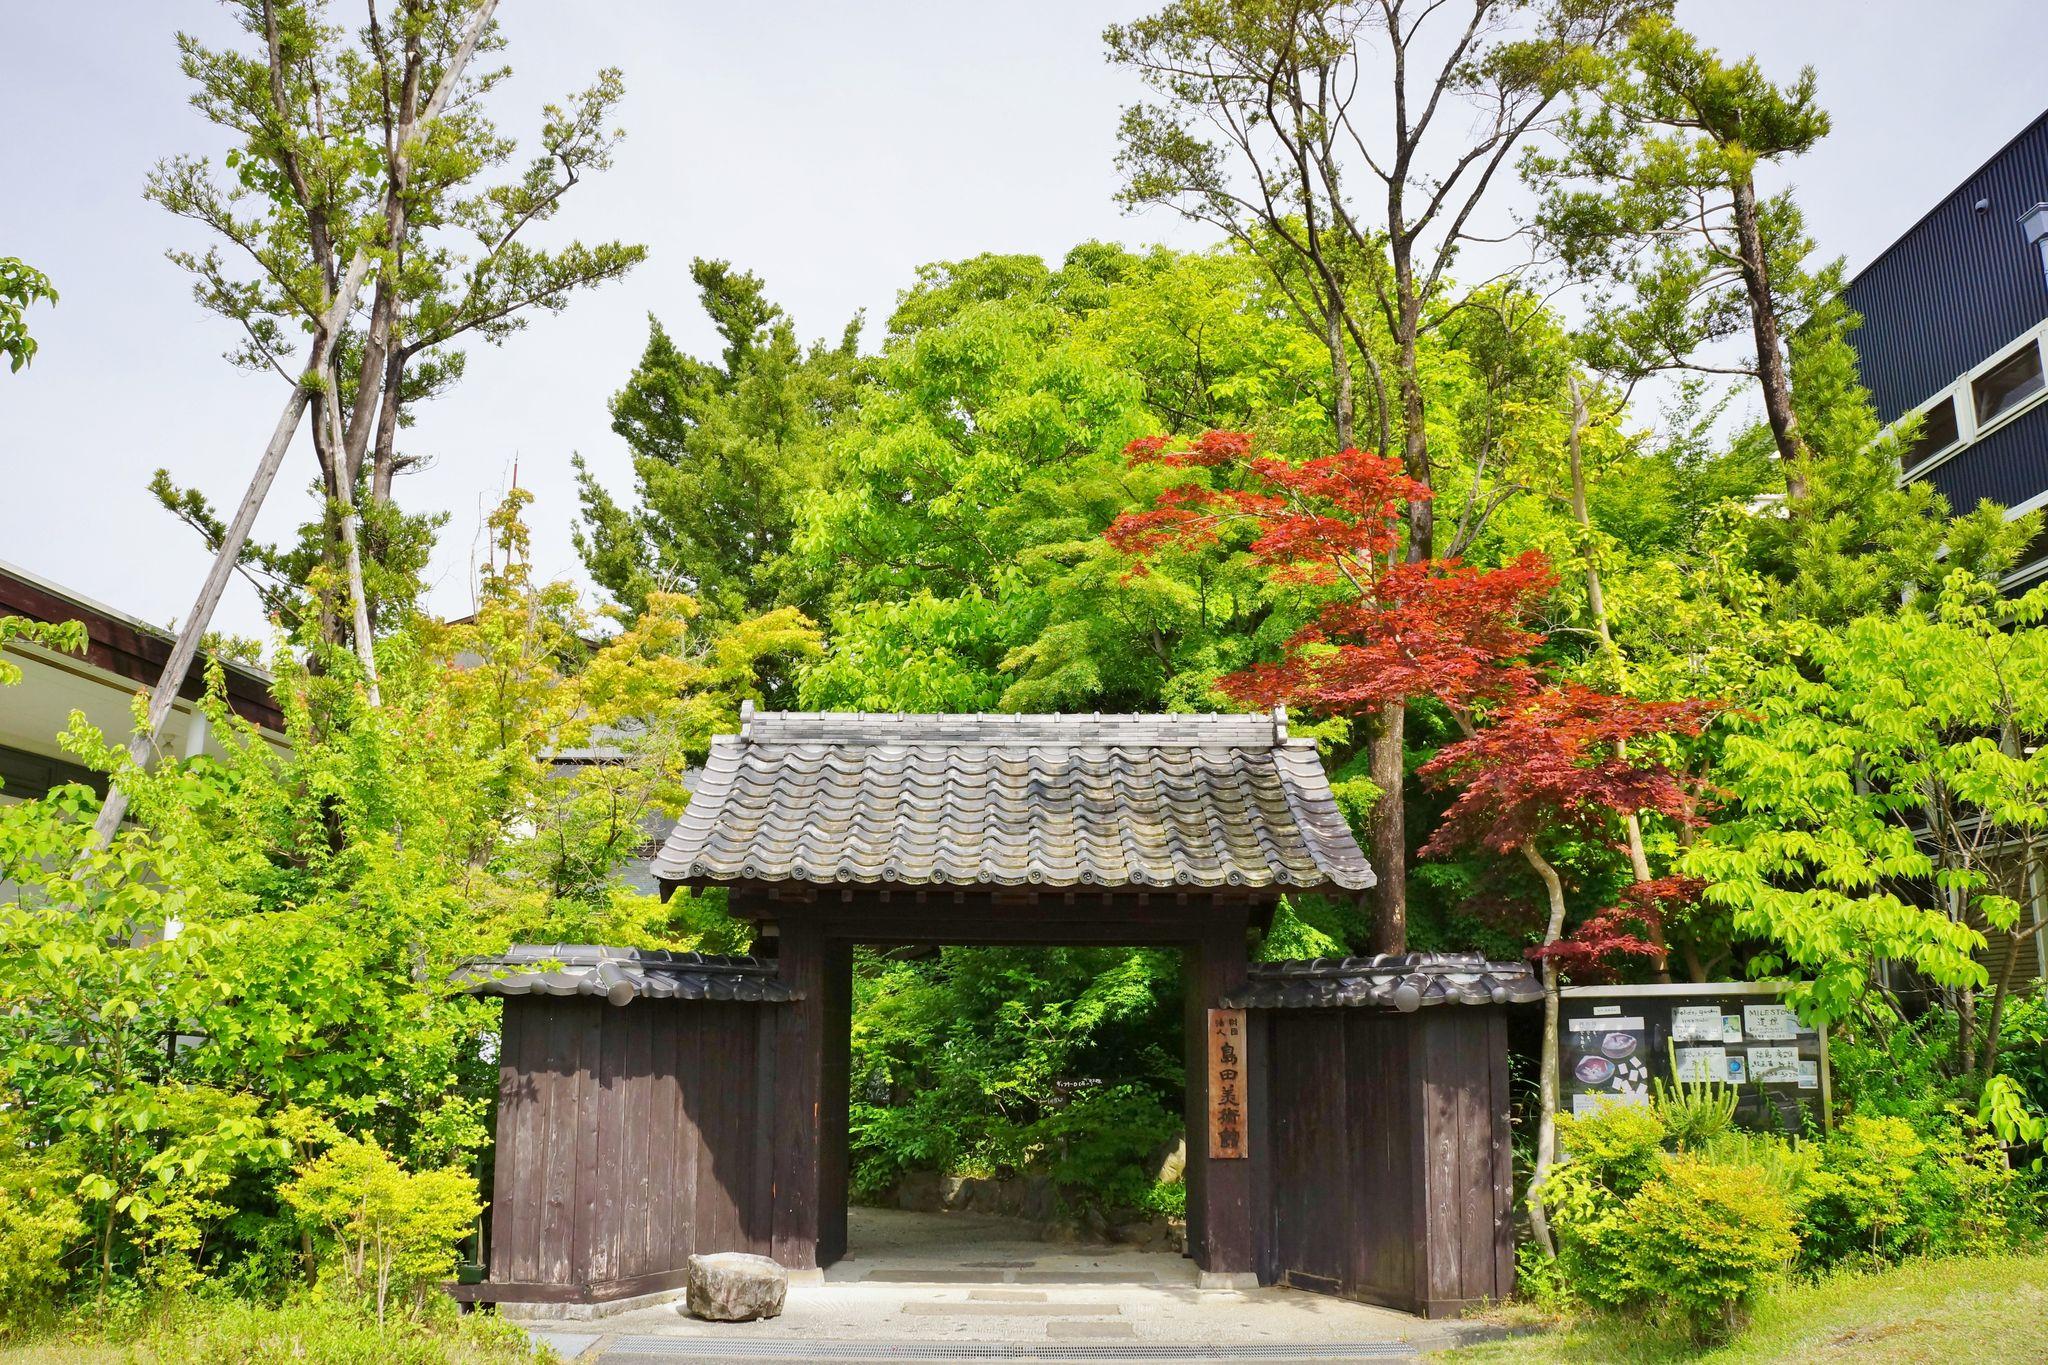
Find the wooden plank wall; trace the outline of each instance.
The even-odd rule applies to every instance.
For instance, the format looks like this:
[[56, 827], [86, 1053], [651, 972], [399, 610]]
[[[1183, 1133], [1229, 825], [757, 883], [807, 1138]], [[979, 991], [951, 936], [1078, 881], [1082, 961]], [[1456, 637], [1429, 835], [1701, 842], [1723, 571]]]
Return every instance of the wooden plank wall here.
[[1362, 1010], [1267, 1011], [1269, 1095], [1264, 1113], [1273, 1149], [1261, 1223], [1260, 1275], [1266, 1280], [1440, 1317], [1479, 1301], [1505, 1297], [1513, 1287], [1513, 1269], [1505, 1016], [1497, 1009], [1442, 1005], [1410, 1016]]
[[593, 1300], [677, 1287], [693, 1251], [769, 1251], [771, 1204], [770, 1169], [761, 1125], [775, 1070], [773, 1023], [778, 1006], [641, 1000], [620, 1008], [596, 998], [527, 996], [506, 999], [487, 1291], [474, 1296], [506, 1301]]

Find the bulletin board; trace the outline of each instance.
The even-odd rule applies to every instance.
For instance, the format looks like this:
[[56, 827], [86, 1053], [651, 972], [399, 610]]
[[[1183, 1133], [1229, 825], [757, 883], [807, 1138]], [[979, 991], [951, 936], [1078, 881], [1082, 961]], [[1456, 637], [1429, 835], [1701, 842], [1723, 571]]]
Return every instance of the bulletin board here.
[[1765, 983], [1721, 983], [1567, 988], [1561, 992], [1559, 1024], [1560, 1109], [1581, 1114], [1607, 1104], [1649, 1104], [1653, 1078], [1672, 1083], [1674, 1055], [1678, 1080], [1713, 1080], [1737, 1087], [1736, 1123], [1754, 1130], [1799, 1133], [1810, 1124], [1824, 1128], [1831, 1122], [1831, 1091], [1825, 1031], [1804, 1025], [1782, 1001], [1781, 988]]

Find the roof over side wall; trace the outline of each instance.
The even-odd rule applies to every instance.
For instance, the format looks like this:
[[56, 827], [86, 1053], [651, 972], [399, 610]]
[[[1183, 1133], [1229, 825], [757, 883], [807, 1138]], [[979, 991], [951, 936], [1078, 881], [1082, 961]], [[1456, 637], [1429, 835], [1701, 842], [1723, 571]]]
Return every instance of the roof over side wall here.
[[749, 956], [728, 956], [592, 945], [518, 945], [498, 956], [470, 962], [457, 972], [455, 982], [470, 994], [499, 995], [598, 996], [620, 1006], [638, 998], [747, 1003], [786, 1003], [803, 997], [778, 975], [775, 963]]
[[1405, 1013], [1426, 1006], [1448, 1003], [1481, 1005], [1522, 1004], [1542, 999], [1542, 986], [1529, 962], [1494, 963], [1475, 953], [1415, 953], [1409, 954], [1279, 961], [1252, 964], [1247, 985], [1224, 996], [1225, 1006], [1264, 1009], [1390, 1008]]
[[715, 738], [697, 792], [653, 864], [664, 884], [771, 882], [1360, 890], [1375, 878], [1338, 808], [1312, 741], [1288, 738], [1284, 711], [1257, 715], [874, 715], [850, 713], [756, 713], [744, 708], [740, 734]]

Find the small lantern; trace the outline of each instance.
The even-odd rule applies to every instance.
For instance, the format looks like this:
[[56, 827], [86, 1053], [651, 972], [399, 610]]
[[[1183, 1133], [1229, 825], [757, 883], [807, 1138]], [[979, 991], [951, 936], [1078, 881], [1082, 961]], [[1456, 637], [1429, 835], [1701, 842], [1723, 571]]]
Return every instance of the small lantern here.
[[2048, 282], [2048, 202], [2041, 202], [2026, 211], [2019, 220], [2019, 225], [2028, 242], [2034, 245], [2041, 252], [2044, 274], [2044, 282]]

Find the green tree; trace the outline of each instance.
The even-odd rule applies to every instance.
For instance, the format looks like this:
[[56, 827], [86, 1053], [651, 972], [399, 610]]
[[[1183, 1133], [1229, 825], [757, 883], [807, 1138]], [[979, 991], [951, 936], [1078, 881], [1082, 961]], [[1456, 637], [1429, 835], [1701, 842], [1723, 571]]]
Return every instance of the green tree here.
[[[1960, 1052], [1979, 1081], [1996, 1072], [2001, 1020], [2012, 974], [1994, 983], [1974, 957], [1990, 927], [2024, 943], [2041, 930], [2021, 909], [2041, 895], [2041, 861], [2048, 830], [2048, 767], [2035, 750], [2048, 738], [2048, 588], [2009, 600], [1966, 571], [1957, 570], [1933, 602], [1865, 616], [1836, 629], [1808, 623], [1791, 630], [1792, 658], [1760, 673], [1733, 714], [1716, 781], [1727, 790], [1728, 812], [1680, 861], [1682, 870], [1709, 880], [1708, 899], [1730, 911], [1735, 929], [1770, 945], [1755, 969], [1804, 977], [1793, 996], [1806, 1017], [1833, 1021], [1848, 1018], [1871, 988], [1878, 962], [1903, 962], [1949, 993], [1963, 1029]], [[1979, 1023], [1978, 993], [1991, 987], [1989, 1015]]]
[[814, 606], [818, 588], [797, 574], [788, 556], [801, 501], [826, 483], [832, 466], [829, 443], [836, 421], [853, 409], [864, 368], [857, 352], [860, 318], [848, 324], [837, 346], [800, 346], [791, 319], [766, 298], [762, 280], [719, 261], [698, 259], [691, 266], [704, 309], [726, 343], [715, 364], [683, 354], [657, 319], [650, 319], [650, 338], [639, 365], [611, 404], [613, 428], [632, 449], [637, 507], [623, 509], [578, 460], [583, 516], [575, 542], [594, 578], [632, 612], [642, 610], [649, 592], [662, 589], [691, 593], [715, 619], [731, 620], [782, 605]]
[[[1829, 131], [1810, 66], [1788, 87], [1771, 83], [1752, 57], [1731, 63], [1660, 13], [1633, 23], [1624, 46], [1601, 62], [1599, 78], [1584, 86], [1560, 127], [1561, 150], [1524, 157], [1524, 173], [1544, 194], [1537, 223], [1571, 277], [1597, 284], [1590, 344], [1598, 367], [1633, 378], [1672, 368], [1754, 377], [1793, 500], [1807, 494], [1811, 453], [1800, 425], [1784, 343], [1830, 289], [1803, 264], [1812, 247], [1790, 193], [1759, 197], [1756, 168], [1806, 153]], [[1720, 364], [1707, 347], [1747, 330], [1748, 360]]]
[[[305, 331], [340, 342], [315, 376], [311, 423], [324, 507], [301, 551], [249, 547], [241, 562], [267, 580], [273, 607], [310, 595], [320, 638], [332, 641], [368, 634], [373, 587], [404, 607], [423, 531], [403, 524], [391, 507], [392, 479], [421, 457], [398, 447], [411, 408], [460, 380], [464, 340], [504, 341], [537, 310], [559, 311], [580, 288], [620, 277], [642, 258], [644, 249], [616, 242], [542, 249], [529, 244], [534, 229], [555, 219], [573, 186], [607, 167], [620, 134], [610, 123], [623, 83], [610, 69], [568, 102], [543, 109], [539, 154], [514, 177], [491, 179], [517, 152], [485, 112], [486, 99], [506, 69], [469, 70], [471, 57], [503, 46], [491, 19], [496, 0], [401, 0], [387, 16], [373, 6], [355, 33], [329, 20], [324, 0], [234, 0], [244, 45], [216, 48], [181, 34], [178, 49], [195, 108], [234, 141], [219, 171], [204, 157], [173, 156], [150, 174], [147, 197], [216, 236], [221, 244], [169, 256], [193, 276], [196, 300], [240, 329], [231, 362], [303, 382], [285, 357], [291, 333]], [[202, 498], [159, 475], [155, 487], [165, 504], [218, 546], [221, 526]], [[336, 324], [327, 314], [353, 264], [373, 272], [368, 300]], [[365, 520], [371, 556], [397, 560], [388, 576], [365, 575], [356, 541], [356, 521]], [[363, 640], [357, 644], [373, 685], [375, 668]]]

